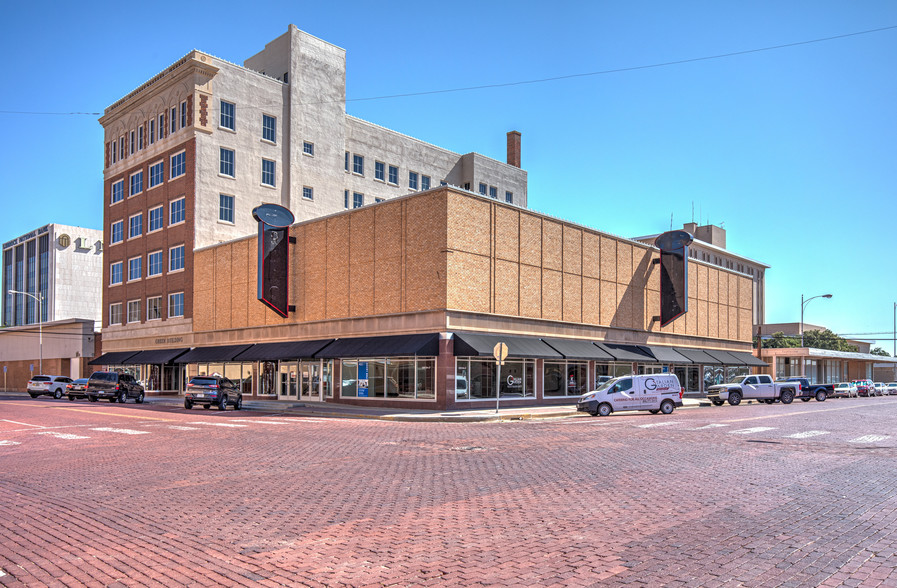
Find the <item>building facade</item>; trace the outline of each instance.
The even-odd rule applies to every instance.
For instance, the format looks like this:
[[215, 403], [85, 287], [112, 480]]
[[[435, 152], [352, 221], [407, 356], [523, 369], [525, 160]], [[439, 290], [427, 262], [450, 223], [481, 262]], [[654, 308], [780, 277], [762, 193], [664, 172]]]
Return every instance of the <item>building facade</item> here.
[[[251, 236], [195, 250], [191, 279], [194, 313], [188, 330], [173, 322], [105, 330], [102, 355], [92, 363], [128, 370], [166, 390], [182, 391], [186, 377], [219, 372], [239, 382], [246, 397], [288, 398], [426, 408], [471, 407], [500, 397], [508, 403], [567, 403], [605, 377], [633, 373], [674, 372], [691, 392], [699, 393], [705, 386], [764, 365], [751, 355], [752, 319], [752, 281], [744, 274], [692, 259], [689, 275], [689, 312], [664, 328], [659, 327], [659, 267], [655, 248], [447, 186], [295, 224], [290, 228], [289, 303], [294, 310], [284, 319], [257, 300], [257, 237]], [[500, 382], [495, 382], [492, 349], [497, 341], [506, 341], [511, 351]]]
[[[19, 326], [77, 318], [99, 321], [102, 307], [103, 231], [59, 224], [48, 224], [3, 244], [3, 295], [2, 326]], [[15, 294], [10, 291], [26, 292], [38, 297], [40, 301], [24, 294]]]
[[508, 133], [509, 164], [471, 153], [460, 155], [345, 114], [345, 51], [293, 27], [240, 66], [194, 50], [107, 109], [100, 120], [105, 132], [104, 213], [105, 264], [103, 270], [103, 324], [105, 329], [192, 333], [194, 316], [194, 251], [255, 232], [251, 210], [264, 202], [286, 206], [301, 221], [448, 184], [460, 186], [525, 208], [527, 200], [527, 175], [520, 167], [520, 134]]

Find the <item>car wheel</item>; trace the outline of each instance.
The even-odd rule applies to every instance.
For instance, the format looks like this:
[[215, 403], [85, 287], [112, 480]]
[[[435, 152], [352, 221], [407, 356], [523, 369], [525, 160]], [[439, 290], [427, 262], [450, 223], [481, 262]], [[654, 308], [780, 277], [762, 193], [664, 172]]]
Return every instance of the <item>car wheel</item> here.
[[783, 404], [790, 404], [794, 398], [794, 394], [793, 390], [787, 389], [782, 391], [780, 399]]
[[740, 404], [742, 397], [740, 393], [736, 392], [729, 393], [728, 401], [731, 406], [735, 406]]
[[218, 405], [218, 410], [221, 411], [225, 411], [227, 407], [227, 395], [223, 395]]
[[612, 411], [612, 406], [606, 403], [601, 403], [598, 407], [598, 414], [603, 417], [609, 416]]
[[241, 410], [242, 406], [242, 396], [239, 396], [234, 404], [234, 409], [237, 410]]
[[57, 388], [54, 392], [53, 397], [58, 400], [62, 398], [62, 393], [61, 389]]
[[193, 402], [189, 399], [185, 399], [184, 404], [185, 409], [190, 410], [191, 410], [193, 406]]
[[651, 409], [648, 411], [652, 414], [657, 414], [661, 411], [658, 409]]
[[73, 401], [75, 400], [75, 396], [71, 395], [68, 396], [69, 401]]
[[127, 400], [127, 392], [128, 391], [124, 390], [120, 393], [118, 400], [120, 403], [125, 404]]
[[711, 401], [714, 406], [720, 406], [724, 405], [724, 401], [720, 400], [711, 400]]
[[661, 403], [660, 411], [664, 414], [670, 414], [674, 412], [675, 406], [673, 402], [669, 400], [666, 400]]
[[142, 404], [143, 403], [145, 399], [145, 395], [144, 391], [140, 391], [136, 399], [136, 403], [138, 404]]
[[37, 394], [29, 393], [29, 394], [32, 399], [36, 399], [39, 395]]
[[818, 402], [822, 402], [826, 400], [827, 396], [826, 392], [822, 390], [821, 390], [816, 393], [815, 397]]

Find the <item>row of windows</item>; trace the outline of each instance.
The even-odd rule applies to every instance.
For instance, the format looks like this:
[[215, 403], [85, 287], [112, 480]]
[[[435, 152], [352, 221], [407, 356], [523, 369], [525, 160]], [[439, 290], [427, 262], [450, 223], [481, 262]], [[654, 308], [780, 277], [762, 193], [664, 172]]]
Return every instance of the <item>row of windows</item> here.
[[[350, 190], [344, 190], [344, 209], [355, 208], [359, 208], [364, 206], [365, 195], [363, 193], [355, 192], [351, 192], [351, 201], [350, 198]], [[379, 203], [384, 201], [384, 198], [375, 197], [375, 203]]]
[[[123, 325], [123, 318], [128, 323], [136, 323], [141, 321], [141, 300], [132, 300], [127, 302], [127, 314], [123, 315], [123, 303], [114, 303], [109, 305], [109, 325]], [[168, 301], [167, 318], [179, 318], [184, 316], [184, 292], [168, 294]], [[155, 296], [146, 298], [146, 321], [161, 320], [163, 312], [163, 296]]]
[[[228, 148], [220, 147], [219, 170], [219, 174], [231, 178], [236, 178], [236, 165], [235, 150]], [[270, 187], [276, 187], [276, 162], [272, 160], [262, 158], [261, 163], [261, 184]]]
[[[147, 265], [146, 277], [150, 278], [162, 275], [164, 265], [163, 250], [151, 252], [146, 255]], [[169, 254], [168, 273], [184, 270], [185, 265], [185, 248], [183, 244], [169, 248]], [[127, 282], [141, 280], [143, 276], [143, 255], [127, 259]], [[122, 284], [124, 280], [124, 261], [118, 261], [110, 264], [110, 286]]]
[[[221, 100], [220, 105], [219, 127], [231, 131], [236, 132], [237, 128], [236, 118], [237, 119], [235, 103]], [[275, 144], [277, 143], [277, 121], [276, 117], [266, 114], [262, 114], [261, 135], [262, 140]], [[314, 144], [305, 142], [303, 148], [305, 154], [314, 155]]]
[[[185, 196], [169, 202], [169, 227], [185, 222]], [[164, 224], [164, 205], [160, 205], [148, 210], [149, 221], [147, 234], [154, 232], [163, 228]], [[128, 239], [136, 238], [143, 235], [143, 211], [128, 217]], [[116, 220], [111, 225], [110, 246], [124, 241], [124, 220]]]
[[168, 113], [164, 112], [155, 117], [151, 118], [143, 124], [107, 144], [110, 164], [114, 164], [145, 148], [187, 126], [187, 101], [182, 101], [179, 106], [171, 107]]
[[[485, 183], [481, 182], [479, 184], [479, 193], [484, 196], [487, 195], [494, 199], [498, 199], [498, 188], [494, 186], [490, 186]], [[513, 203], [513, 192], [509, 191], [505, 191], [505, 203]], [[469, 190], [469, 185], [464, 187]]]
[[[399, 167], [375, 160], [374, 165], [374, 179], [395, 186], [399, 186]], [[363, 155], [355, 154], [345, 151], [345, 171], [361, 176], [365, 176], [365, 159]], [[429, 190], [431, 186], [431, 177], [418, 172], [409, 170], [408, 175], [408, 188], [416, 190]]]
[[[225, 194], [221, 193], [219, 196], [219, 221], [235, 224], [235, 196], [230, 194]], [[314, 188], [307, 186], [303, 186], [302, 191], [302, 197], [306, 200], [314, 200]]]
[[[186, 171], [186, 155], [184, 151], [170, 156], [169, 179], [173, 180], [184, 175]], [[148, 170], [149, 190], [163, 183], [165, 177], [163, 160], [150, 165]], [[128, 179], [128, 197], [132, 197], [144, 192], [144, 178], [143, 169], [131, 174]], [[125, 181], [123, 179], [112, 183], [110, 190], [110, 203], [114, 204], [124, 200]]]

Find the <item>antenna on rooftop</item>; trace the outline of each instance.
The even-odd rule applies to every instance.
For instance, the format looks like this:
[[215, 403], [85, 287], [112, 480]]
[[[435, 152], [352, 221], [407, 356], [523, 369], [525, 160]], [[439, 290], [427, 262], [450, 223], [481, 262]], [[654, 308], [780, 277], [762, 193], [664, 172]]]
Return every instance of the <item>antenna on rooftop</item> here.
[[671, 211], [670, 229], [671, 232], [673, 229], [673, 214]]

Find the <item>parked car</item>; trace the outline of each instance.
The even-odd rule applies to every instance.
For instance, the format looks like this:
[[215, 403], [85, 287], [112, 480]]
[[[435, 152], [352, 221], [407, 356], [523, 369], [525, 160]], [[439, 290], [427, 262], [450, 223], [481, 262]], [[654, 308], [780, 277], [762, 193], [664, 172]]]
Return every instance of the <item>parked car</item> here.
[[131, 374], [99, 371], [92, 374], [88, 380], [87, 389], [87, 397], [91, 402], [95, 402], [101, 397], [113, 402], [125, 403], [128, 398], [134, 398], [137, 404], [144, 403], [145, 393], [144, 389]]
[[776, 381], [780, 383], [785, 382], [796, 382], [800, 384], [800, 388], [796, 398], [800, 398], [802, 401], [807, 402], [814, 398], [820, 402], [825, 401], [827, 397], [834, 393], [834, 384], [814, 384], [810, 383], [809, 379], [804, 377], [792, 377]]
[[858, 396], [870, 397], [875, 394], [874, 384], [871, 380], [865, 379], [859, 380], [852, 380], [851, 383], [853, 385], [857, 388]]
[[228, 404], [232, 404], [235, 410], [240, 410], [242, 406], [242, 393], [235, 383], [225, 377], [219, 376], [194, 376], [187, 385], [184, 404], [186, 410], [190, 410], [196, 404], [201, 404], [208, 410], [212, 405], [216, 405], [220, 411], [225, 411]]
[[73, 401], [77, 398], [87, 398], [87, 388], [88, 378], [80, 378], [74, 380], [66, 385], [66, 393], [70, 401]]
[[880, 382], [874, 382], [875, 390], [875, 394], [879, 396], [888, 395], [889, 393], [887, 389], [887, 384]]
[[707, 389], [706, 396], [714, 406], [721, 406], [726, 402], [733, 406], [738, 405], [743, 400], [756, 400], [770, 404], [780, 400], [783, 404], [790, 404], [800, 391], [800, 383], [791, 381], [781, 382], [774, 382], [770, 376], [765, 374], [748, 375], [734, 376], [729, 382], [712, 386]]
[[42, 395], [48, 395], [52, 396], [56, 399], [60, 399], [66, 392], [66, 385], [72, 381], [72, 379], [64, 376], [48, 375], [38, 375], [31, 378], [27, 384], [27, 390], [32, 399]]
[[593, 416], [608, 416], [615, 411], [630, 410], [647, 410], [653, 414], [661, 413], [670, 414], [678, 407], [682, 406], [682, 389], [676, 374], [647, 374], [620, 377], [605, 382], [598, 388], [581, 396], [577, 403], [577, 412], [586, 412]]
[[851, 382], [843, 382], [835, 384], [834, 389], [834, 396], [839, 397], [857, 397], [858, 393], [857, 388], [855, 384]]
[[884, 392], [888, 395], [897, 395], [897, 382], [886, 383], [886, 392]]

